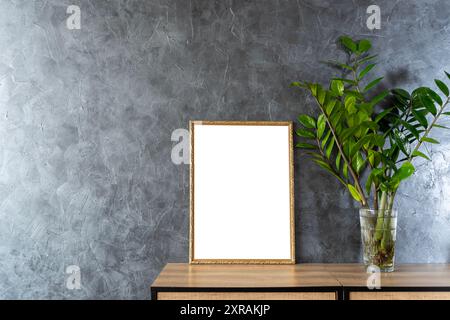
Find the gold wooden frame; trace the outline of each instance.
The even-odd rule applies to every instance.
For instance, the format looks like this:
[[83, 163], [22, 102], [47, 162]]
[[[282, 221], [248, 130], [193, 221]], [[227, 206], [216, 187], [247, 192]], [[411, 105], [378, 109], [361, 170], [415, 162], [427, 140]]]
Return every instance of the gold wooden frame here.
[[[294, 168], [293, 145], [293, 123], [290, 121], [189, 121], [190, 137], [190, 207], [189, 248], [189, 263], [192, 264], [295, 264], [295, 224], [294, 201]], [[289, 142], [289, 156], [290, 210], [290, 247], [291, 259], [194, 259], [194, 169], [194, 147], [195, 125], [220, 125], [275, 126], [288, 126]]]

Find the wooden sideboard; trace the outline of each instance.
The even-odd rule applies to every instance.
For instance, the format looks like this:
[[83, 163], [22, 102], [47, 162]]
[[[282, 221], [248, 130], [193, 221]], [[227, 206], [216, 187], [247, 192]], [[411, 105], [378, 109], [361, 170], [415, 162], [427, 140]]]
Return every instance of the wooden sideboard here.
[[398, 265], [394, 273], [382, 273], [379, 278], [380, 289], [370, 289], [366, 286], [369, 275], [363, 265], [357, 264], [308, 264], [286, 265], [193, 265], [178, 263], [168, 263], [151, 286], [152, 299], [157, 300], [435, 300], [439, 299], [450, 300], [450, 265], [444, 264], [422, 264]]

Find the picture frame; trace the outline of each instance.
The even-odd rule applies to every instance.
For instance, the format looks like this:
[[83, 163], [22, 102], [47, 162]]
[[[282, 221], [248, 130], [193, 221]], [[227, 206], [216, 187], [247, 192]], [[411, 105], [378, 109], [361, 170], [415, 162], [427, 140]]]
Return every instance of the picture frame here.
[[294, 185], [293, 132], [293, 123], [288, 121], [190, 121], [190, 200], [189, 261], [192, 264], [295, 264]]

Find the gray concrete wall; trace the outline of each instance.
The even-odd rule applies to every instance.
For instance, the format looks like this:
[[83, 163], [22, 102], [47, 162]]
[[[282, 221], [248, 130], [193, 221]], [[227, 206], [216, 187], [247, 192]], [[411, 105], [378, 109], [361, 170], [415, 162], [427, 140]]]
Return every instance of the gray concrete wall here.
[[[431, 85], [434, 77], [443, 77], [442, 69], [449, 69], [450, 36], [449, 31], [450, 4], [446, 0], [396, 1], [380, 0], [375, 3], [381, 7], [381, 29], [372, 31], [366, 27], [367, 8], [373, 1], [289, 0], [228, 1], [196, 0], [142, 1], [59, 0], [39, 1], [0, 0], [0, 298], [149, 298], [149, 286], [166, 262], [186, 262], [188, 254], [188, 165], [174, 165], [171, 160], [171, 133], [178, 128], [187, 128], [189, 119], [230, 120], [295, 120], [299, 112], [318, 113], [306, 93], [287, 88], [291, 81], [301, 79], [324, 81], [337, 73], [318, 62], [337, 57], [335, 39], [342, 34], [371, 38], [380, 56], [376, 74], [387, 75], [383, 85], [410, 88], [421, 84]], [[357, 207], [334, 179], [296, 152], [297, 258], [299, 262], [360, 262], [359, 228]], [[450, 130], [436, 135], [443, 143], [430, 147], [433, 163], [418, 163], [418, 173], [402, 186], [397, 202], [399, 212], [398, 262], [450, 262]], [[81, 267], [81, 290], [67, 290], [65, 268], [70, 265]], [[67, 30], [67, 6], [72, 4], [81, 7], [81, 30]]]

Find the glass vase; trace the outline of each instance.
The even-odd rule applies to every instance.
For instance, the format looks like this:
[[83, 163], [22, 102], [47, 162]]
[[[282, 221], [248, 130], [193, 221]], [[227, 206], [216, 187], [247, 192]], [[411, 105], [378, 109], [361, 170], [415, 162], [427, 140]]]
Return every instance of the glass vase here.
[[394, 271], [395, 248], [397, 220], [397, 211], [393, 209], [383, 210], [360, 209], [360, 216], [361, 234], [364, 264], [367, 266], [375, 266], [379, 268], [381, 272], [390, 272]]

